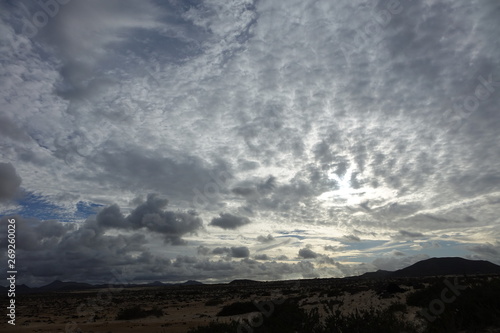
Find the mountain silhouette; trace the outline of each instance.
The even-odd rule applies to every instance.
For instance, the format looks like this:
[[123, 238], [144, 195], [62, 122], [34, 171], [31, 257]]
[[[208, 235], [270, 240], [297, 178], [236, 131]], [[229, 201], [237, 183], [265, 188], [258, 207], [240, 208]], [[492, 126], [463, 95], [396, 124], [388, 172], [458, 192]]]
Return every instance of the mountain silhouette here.
[[455, 275], [467, 275], [490, 274], [500, 274], [500, 266], [494, 264], [490, 262], [482, 260], [472, 260], [456, 257], [444, 257], [442, 258], [432, 258], [420, 261], [408, 267], [393, 272], [388, 276], [393, 277], [417, 277], [432, 276]]
[[[450, 275], [479, 275], [500, 274], [500, 266], [484, 260], [472, 260], [456, 257], [445, 257], [443, 258], [432, 258], [420, 261], [405, 268], [394, 271], [379, 270], [375, 272], [368, 272], [358, 276], [348, 277], [344, 279], [378, 279], [397, 278], [426, 277]], [[23, 294], [41, 292], [54, 292], [76, 290], [82, 290], [111, 287], [108, 285], [92, 285], [87, 283], [71, 282], [65, 282], [57, 280], [49, 284], [38, 288], [31, 288], [25, 285], [20, 285], [16, 287], [16, 292]], [[146, 284], [137, 284], [119, 285], [126, 288], [135, 287], [189, 286], [202, 285], [204, 284], [197, 281], [189, 280], [183, 283], [164, 283], [157, 281]], [[227, 283], [230, 285], [251, 285], [264, 284], [267, 283], [248, 279], [237, 279]], [[0, 292], [5, 293], [10, 288], [0, 286]], [[273, 283], [280, 282], [275, 280]]]

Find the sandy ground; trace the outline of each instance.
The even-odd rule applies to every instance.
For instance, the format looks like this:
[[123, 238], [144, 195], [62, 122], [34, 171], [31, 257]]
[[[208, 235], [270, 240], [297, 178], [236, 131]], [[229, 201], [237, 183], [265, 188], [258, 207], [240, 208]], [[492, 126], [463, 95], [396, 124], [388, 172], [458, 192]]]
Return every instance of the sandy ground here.
[[[325, 316], [337, 310], [345, 314], [358, 310], [383, 309], [394, 303], [405, 303], [406, 297], [415, 290], [411, 285], [402, 285], [404, 290], [392, 293], [383, 292], [388, 282], [366, 282], [360, 281], [350, 282], [334, 280], [324, 281], [310, 281], [295, 283], [282, 282], [251, 285], [210, 285], [171, 287], [153, 287], [125, 289], [109, 289], [74, 292], [60, 292], [20, 295], [16, 298], [16, 326], [9, 325], [5, 319], [0, 325], [0, 332], [104, 332], [142, 332], [167, 333], [187, 332], [189, 328], [205, 325], [214, 320], [222, 322], [240, 318], [248, 318], [249, 314], [237, 316], [221, 317], [216, 316], [223, 306], [238, 301], [269, 301], [286, 298], [295, 298], [304, 309], [318, 308], [320, 315]], [[117, 320], [117, 315], [121, 309], [129, 308], [137, 305], [146, 310], [159, 307], [164, 315], [131, 320]], [[406, 313], [399, 314], [414, 322], [422, 320], [416, 317], [418, 308], [407, 307]]]

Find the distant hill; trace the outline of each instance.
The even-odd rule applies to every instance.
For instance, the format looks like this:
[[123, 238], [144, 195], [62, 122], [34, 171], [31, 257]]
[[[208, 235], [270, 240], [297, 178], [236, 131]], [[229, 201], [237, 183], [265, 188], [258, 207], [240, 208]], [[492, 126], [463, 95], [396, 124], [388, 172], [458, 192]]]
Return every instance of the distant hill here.
[[358, 276], [349, 277], [346, 279], [379, 279], [405, 277], [423, 277], [451, 275], [470, 275], [493, 274], [500, 274], [500, 266], [494, 264], [488, 261], [480, 260], [472, 260], [456, 257], [445, 257], [443, 258], [432, 258], [420, 261], [414, 264], [402, 269], [394, 271], [379, 270], [375, 272], [368, 272]]
[[[446, 257], [444, 258], [432, 258], [420, 261], [414, 264], [402, 269], [394, 271], [379, 270], [375, 272], [368, 272], [358, 276], [348, 277], [344, 279], [380, 279], [406, 277], [426, 277], [450, 275], [470, 275], [493, 274], [500, 274], [500, 266], [484, 260], [470, 260], [457, 257]], [[59, 292], [105, 288], [109, 288], [109, 285], [93, 285], [85, 283], [73, 282], [65, 282], [57, 280], [47, 285], [36, 288], [31, 288], [25, 285], [20, 285], [16, 286], [16, 293], [22, 294], [44, 292]], [[124, 288], [138, 287], [160, 287], [191, 286], [204, 285], [200, 281], [189, 280], [182, 283], [165, 283], [157, 281], [146, 284], [140, 284], [116, 285]], [[230, 285], [251, 285], [264, 284], [265, 282], [247, 279], [237, 279], [227, 283]], [[0, 285], [0, 293], [5, 294], [9, 289]], [[330, 279], [318, 279], [325, 281]]]
[[229, 281], [229, 285], [242, 284], [242, 285], [255, 284], [259, 284], [263, 282], [253, 280], [245, 279], [237, 279], [230, 282]]
[[394, 272], [383, 270], [378, 270], [375, 272], [368, 272], [356, 277], [357, 278], [363, 278], [376, 279], [389, 277]]
[[[56, 280], [49, 284], [41, 287], [37, 288], [40, 291], [61, 291], [78, 290], [82, 290], [95, 288], [95, 286], [91, 285], [92, 284], [73, 282], [65, 282], [58, 280]], [[31, 288], [31, 289], [35, 289], [35, 288]]]
[[[83, 290], [96, 289], [108, 288], [111, 286], [108, 284], [104, 284], [94, 285], [85, 283], [73, 282], [65, 282], [58, 280], [56, 280], [45, 286], [31, 288], [23, 284], [16, 286], [16, 293], [23, 294], [27, 294], [45, 292], [59, 292]], [[123, 287], [127, 288], [138, 287], [159, 287], [166, 286], [164, 287], [175, 286], [184, 286], [203, 285], [202, 282], [191, 280], [181, 283], [163, 283], [159, 281], [152, 282], [147, 284], [138, 284], [116, 285], [121, 288]], [[9, 287], [0, 286], [0, 293], [4, 294], [8, 291]]]
[[454, 275], [459, 275], [496, 274], [500, 274], [500, 266], [494, 264], [490, 262], [481, 260], [471, 260], [455, 257], [447, 257], [443, 258], [432, 258], [420, 261], [410, 266], [391, 273], [389, 277], [418, 277], [431, 276]]
[[189, 280], [185, 282], [180, 285], [203, 285], [203, 283], [198, 281], [193, 280]]

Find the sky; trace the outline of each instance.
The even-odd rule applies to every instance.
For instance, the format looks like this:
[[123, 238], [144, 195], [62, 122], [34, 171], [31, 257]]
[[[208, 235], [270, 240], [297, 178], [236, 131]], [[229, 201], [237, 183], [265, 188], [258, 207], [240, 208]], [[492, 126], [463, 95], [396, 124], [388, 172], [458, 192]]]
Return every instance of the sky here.
[[[106, 283], [117, 274], [130, 283], [200, 281], [206, 283], [228, 282], [234, 279], [268, 280], [352, 276], [379, 269], [396, 270], [427, 258], [456, 256], [500, 263], [500, 150], [497, 145], [500, 137], [500, 2], [493, 0], [396, 0], [378, 1], [344, 0], [204, 0], [56, 0], [28, 1], [0, 0], [0, 177], [1, 247], [7, 249], [6, 232], [9, 217], [16, 220], [17, 281], [35, 287], [55, 280]], [[1, 264], [6, 266], [6, 249]]]

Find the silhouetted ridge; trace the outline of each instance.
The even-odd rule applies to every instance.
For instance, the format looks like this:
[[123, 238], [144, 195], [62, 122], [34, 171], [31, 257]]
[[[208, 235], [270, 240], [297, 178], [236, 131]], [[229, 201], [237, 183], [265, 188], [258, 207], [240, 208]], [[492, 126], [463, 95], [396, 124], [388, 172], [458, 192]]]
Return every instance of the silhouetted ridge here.
[[393, 274], [393, 272], [384, 270], [378, 270], [375, 272], [368, 272], [361, 275], [356, 278], [365, 278], [374, 279], [385, 278]]
[[70, 282], [63, 282], [59, 280], [56, 280], [49, 284], [38, 288], [39, 290], [48, 291], [60, 291], [65, 290], [63, 291], [71, 290], [75, 290], [90, 289], [95, 287], [91, 285], [86, 283]]
[[481, 260], [471, 260], [455, 257], [446, 257], [444, 258], [433, 258], [421, 261], [402, 269], [396, 271], [389, 275], [392, 277], [417, 277], [430, 276], [453, 275], [457, 275], [496, 274], [500, 274], [500, 266], [494, 264], [490, 262]]
[[236, 284], [258, 284], [262, 282], [253, 280], [245, 279], [236, 279], [238, 280], [234, 280], [228, 283], [231, 285]]

